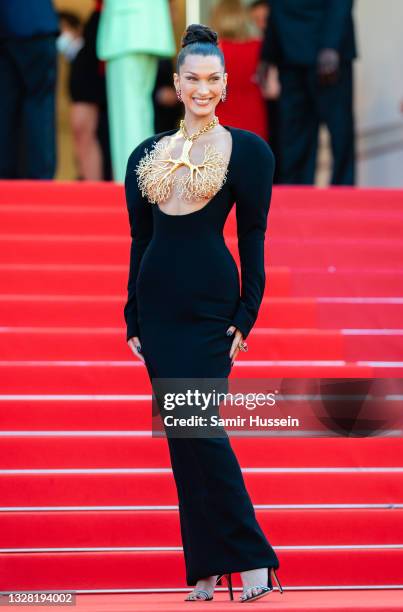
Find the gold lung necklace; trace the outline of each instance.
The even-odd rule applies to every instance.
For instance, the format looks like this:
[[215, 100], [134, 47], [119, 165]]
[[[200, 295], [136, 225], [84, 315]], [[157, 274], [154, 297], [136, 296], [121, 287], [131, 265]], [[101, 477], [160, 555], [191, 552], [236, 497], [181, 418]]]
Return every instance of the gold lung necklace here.
[[[214, 116], [213, 120], [195, 133], [189, 136], [182, 118], [179, 131], [184, 137], [185, 141], [180, 157], [173, 159], [170, 153], [171, 143], [156, 141], [150, 151], [145, 153], [137, 165], [136, 172], [138, 179], [138, 184], [143, 196], [147, 198], [150, 203], [158, 204], [164, 202], [170, 195], [174, 183], [178, 186], [179, 197], [185, 200], [198, 200], [211, 199], [220, 189], [226, 180], [228, 172], [227, 164], [223, 154], [210, 144], [205, 145], [203, 162], [199, 164], [193, 164], [190, 159], [190, 150], [194, 142], [199, 136], [212, 128], [219, 123], [218, 117]], [[179, 177], [174, 173], [180, 166], [186, 166], [190, 171], [184, 175]]]

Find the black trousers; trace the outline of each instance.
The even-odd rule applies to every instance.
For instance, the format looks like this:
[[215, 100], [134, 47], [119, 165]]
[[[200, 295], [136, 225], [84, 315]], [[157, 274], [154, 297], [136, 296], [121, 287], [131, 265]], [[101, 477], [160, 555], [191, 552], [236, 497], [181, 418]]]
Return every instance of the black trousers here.
[[280, 67], [279, 74], [282, 89], [279, 103], [279, 146], [281, 174], [279, 179], [282, 184], [313, 184], [315, 175], [319, 126], [324, 123], [330, 132], [333, 167], [331, 182], [334, 185], [353, 185], [355, 181], [355, 160], [353, 102], [352, 62], [345, 62], [341, 64], [339, 80], [334, 84], [323, 86], [318, 83], [316, 66]]
[[55, 132], [55, 90], [57, 73], [55, 35], [41, 37], [3, 40], [0, 43], [0, 178], [5, 179], [23, 178], [34, 179], [52, 179], [55, 173], [56, 161]]

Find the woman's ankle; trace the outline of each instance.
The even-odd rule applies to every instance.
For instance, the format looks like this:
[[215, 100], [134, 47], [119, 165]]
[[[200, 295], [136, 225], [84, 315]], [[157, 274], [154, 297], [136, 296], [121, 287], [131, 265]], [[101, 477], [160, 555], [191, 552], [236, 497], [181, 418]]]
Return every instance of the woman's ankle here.
[[259, 584], [262, 585], [272, 586], [270, 576], [270, 572], [267, 567], [262, 568], [256, 568], [242, 572], [240, 573], [243, 585], [246, 588]]

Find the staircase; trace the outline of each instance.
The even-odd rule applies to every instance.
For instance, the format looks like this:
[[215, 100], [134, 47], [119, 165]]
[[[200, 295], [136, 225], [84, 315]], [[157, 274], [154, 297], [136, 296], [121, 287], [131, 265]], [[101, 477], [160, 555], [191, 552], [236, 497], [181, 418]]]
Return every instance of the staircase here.
[[[0, 203], [0, 591], [76, 591], [78, 610], [178, 610], [187, 592], [176, 496], [166, 440], [151, 437], [151, 391], [145, 369], [126, 344], [123, 318], [130, 242], [122, 187], [111, 184], [2, 181]], [[266, 245], [267, 280], [265, 297], [254, 329], [248, 339], [249, 353], [239, 353], [231, 377], [261, 378], [266, 377], [402, 378], [403, 362], [403, 193], [397, 190], [321, 189], [276, 187], [274, 191]], [[403, 431], [391, 430], [388, 435], [363, 438], [254, 438], [230, 436], [260, 523], [278, 555], [284, 595], [276, 591], [258, 602], [261, 609], [289, 611], [403, 610]], [[238, 263], [234, 208], [225, 227], [226, 242]], [[218, 587], [211, 606], [220, 611], [232, 606], [224, 587]], [[234, 575], [236, 600], [242, 590], [239, 575]]]

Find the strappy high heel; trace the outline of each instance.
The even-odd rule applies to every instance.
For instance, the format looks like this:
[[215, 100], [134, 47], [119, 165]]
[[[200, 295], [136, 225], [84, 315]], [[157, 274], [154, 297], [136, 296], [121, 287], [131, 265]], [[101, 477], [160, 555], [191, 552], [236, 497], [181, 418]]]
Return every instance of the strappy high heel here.
[[[246, 589], [243, 594], [239, 600], [241, 603], [253, 601], [260, 598], [265, 596], [274, 590], [271, 579], [272, 575], [276, 582], [278, 587], [281, 594], [283, 594], [283, 589], [278, 578], [274, 568], [268, 568], [268, 585], [254, 585]], [[254, 588], [258, 588], [261, 589], [261, 592], [257, 594], [250, 597], [245, 597], [246, 593]]]
[[216, 584], [223, 584], [222, 579], [225, 576], [227, 583], [230, 599], [232, 600], [234, 599], [233, 594], [232, 581], [232, 577], [231, 573], [226, 573], [228, 574], [223, 574], [218, 577]]
[[[209, 594], [209, 592], [204, 589], [199, 589], [197, 588], [192, 591], [184, 601], [198, 601], [202, 600], [207, 601], [213, 600], [213, 596]], [[230, 599], [233, 600], [232, 579], [230, 574], [222, 574], [217, 577], [216, 584], [222, 584], [222, 578], [225, 576], [227, 580], [229, 593], [230, 595]], [[200, 597], [189, 599], [189, 595], [193, 593], [200, 594]]]

